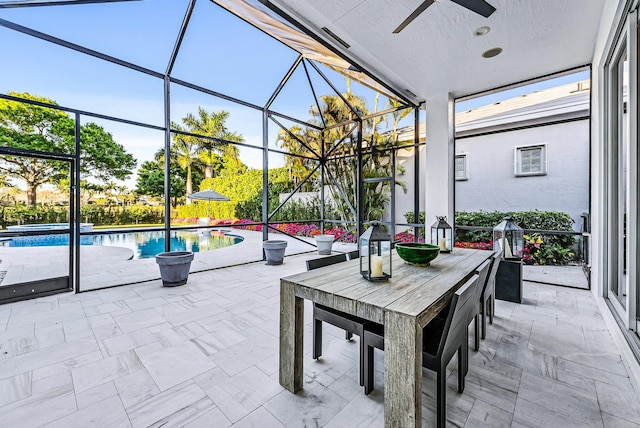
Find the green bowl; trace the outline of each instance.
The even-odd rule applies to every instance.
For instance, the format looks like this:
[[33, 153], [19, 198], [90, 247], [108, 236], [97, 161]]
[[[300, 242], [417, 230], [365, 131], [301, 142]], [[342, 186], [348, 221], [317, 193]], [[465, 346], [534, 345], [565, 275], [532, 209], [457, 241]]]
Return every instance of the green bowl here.
[[438, 256], [440, 250], [437, 245], [422, 243], [401, 243], [394, 245], [399, 256], [407, 263], [419, 265], [427, 265]]

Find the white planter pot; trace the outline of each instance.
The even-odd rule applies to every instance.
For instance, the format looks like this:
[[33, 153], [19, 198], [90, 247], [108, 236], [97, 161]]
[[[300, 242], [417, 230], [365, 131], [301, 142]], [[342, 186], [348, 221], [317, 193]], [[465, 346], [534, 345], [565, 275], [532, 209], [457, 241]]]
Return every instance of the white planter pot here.
[[332, 249], [332, 245], [334, 241], [335, 237], [334, 235], [324, 234], [316, 235], [315, 238], [317, 249], [319, 255], [327, 255], [331, 254]]
[[285, 251], [287, 245], [287, 241], [281, 240], [268, 240], [263, 242], [263, 247], [267, 263], [267, 265], [279, 265], [283, 263]]

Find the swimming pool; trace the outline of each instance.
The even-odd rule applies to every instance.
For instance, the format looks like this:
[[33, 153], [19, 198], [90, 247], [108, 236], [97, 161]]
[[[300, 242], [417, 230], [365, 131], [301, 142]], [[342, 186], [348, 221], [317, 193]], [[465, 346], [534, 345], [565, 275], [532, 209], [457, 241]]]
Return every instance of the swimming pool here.
[[[150, 258], [164, 251], [164, 231], [142, 231], [138, 232], [127, 232], [96, 235], [81, 235], [81, 245], [126, 247], [134, 251], [134, 259]], [[186, 251], [199, 252], [213, 250], [237, 244], [243, 241], [243, 237], [230, 234], [223, 230], [204, 230], [188, 230], [172, 231], [170, 235], [170, 245], [171, 251]], [[0, 246], [11, 247], [57, 246], [64, 246], [69, 245], [69, 235], [65, 234], [55, 235], [25, 236], [11, 238], [0, 242]]]

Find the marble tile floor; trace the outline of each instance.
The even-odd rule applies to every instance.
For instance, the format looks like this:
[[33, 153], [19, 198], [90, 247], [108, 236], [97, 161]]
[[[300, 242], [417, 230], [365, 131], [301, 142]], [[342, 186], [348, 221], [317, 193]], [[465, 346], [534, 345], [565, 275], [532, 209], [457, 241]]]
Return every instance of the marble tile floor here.
[[[315, 362], [311, 357], [310, 303], [305, 306], [305, 380], [303, 392], [293, 395], [278, 384], [279, 277], [303, 270], [309, 254], [288, 257], [280, 267], [257, 263], [192, 274], [186, 287], [163, 288], [158, 281], [79, 294], [63, 294], [0, 306], [0, 427], [264, 427], [383, 427], [383, 353], [376, 350], [376, 390], [367, 397], [358, 385], [358, 341], [345, 342], [343, 332], [325, 324], [324, 357]], [[529, 282], [524, 285], [525, 301], [520, 305], [497, 300], [497, 316], [478, 352], [470, 351], [470, 368], [463, 395], [456, 392], [455, 358], [449, 367], [447, 413], [450, 427], [640, 427], [640, 402], [625, 369], [621, 355], [607, 329], [590, 292]], [[435, 376], [425, 369], [423, 384], [423, 427], [435, 424]]]

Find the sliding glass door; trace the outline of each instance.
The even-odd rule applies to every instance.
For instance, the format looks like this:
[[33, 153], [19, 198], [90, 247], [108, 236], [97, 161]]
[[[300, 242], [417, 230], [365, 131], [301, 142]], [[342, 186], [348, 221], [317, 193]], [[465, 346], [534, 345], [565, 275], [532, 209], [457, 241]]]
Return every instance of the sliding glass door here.
[[637, 12], [633, 11], [629, 15], [605, 70], [607, 97], [606, 143], [607, 195], [607, 249], [606, 253], [607, 281], [608, 286], [606, 292], [611, 305], [627, 328], [637, 331], [637, 322], [640, 318], [637, 310], [640, 306], [636, 301], [638, 294], [638, 252], [640, 240], [638, 236], [639, 227], [638, 166], [640, 159], [638, 155], [638, 123], [637, 92], [638, 31]]

